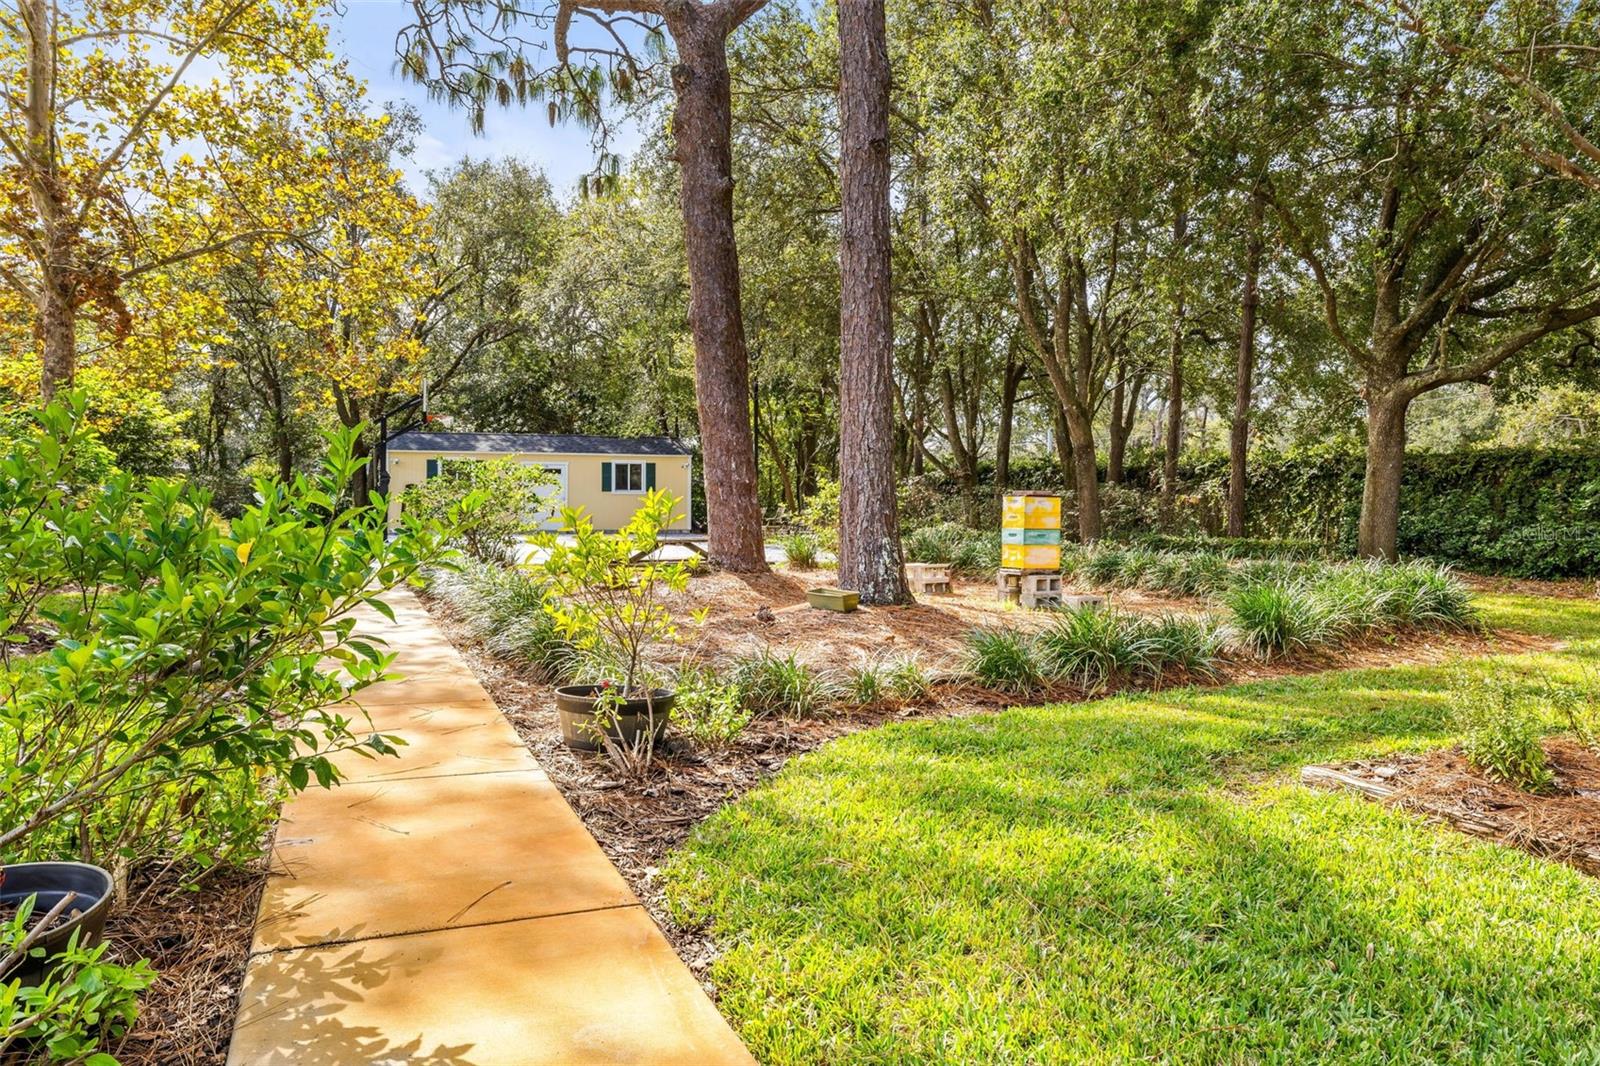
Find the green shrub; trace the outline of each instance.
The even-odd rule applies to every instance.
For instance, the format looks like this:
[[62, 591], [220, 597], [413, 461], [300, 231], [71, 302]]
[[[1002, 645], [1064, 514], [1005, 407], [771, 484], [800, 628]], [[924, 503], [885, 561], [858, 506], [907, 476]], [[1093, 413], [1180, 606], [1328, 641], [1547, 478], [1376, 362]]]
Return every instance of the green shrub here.
[[[1398, 533], [1401, 554], [1442, 559], [1472, 569], [1536, 577], [1600, 576], [1600, 451], [1590, 448], [1511, 447], [1407, 454]], [[1126, 537], [1157, 549], [1218, 551], [1236, 557], [1347, 557], [1355, 554], [1365, 458], [1359, 449], [1321, 445], [1282, 453], [1251, 453], [1249, 539], [1183, 534], [1186, 525], [1216, 532], [1224, 512], [1227, 471], [1226, 455], [1187, 455], [1179, 466], [1178, 505], [1169, 534], [1155, 536], [1160, 468], [1158, 456], [1129, 453], [1125, 488], [1105, 487], [1102, 505], [1108, 538]], [[909, 522], [934, 514], [956, 517], [963, 493], [951, 480], [930, 473], [901, 486]], [[1065, 489], [1057, 462], [1016, 457], [1011, 466], [1012, 484]], [[993, 498], [987, 469], [980, 490], [986, 509]], [[1071, 493], [1064, 496], [1064, 528], [1072, 528]]]
[[1000, 691], [1021, 694], [1037, 688], [1041, 680], [1041, 672], [1032, 645], [1026, 636], [1014, 630], [999, 628], [982, 628], [971, 632], [966, 636], [968, 663], [971, 673], [983, 684]]
[[840, 484], [838, 480], [823, 476], [818, 478], [815, 492], [805, 500], [799, 518], [800, 522], [809, 528], [822, 547], [830, 551], [837, 550], [840, 519]]
[[650, 650], [677, 640], [678, 625], [661, 601], [663, 592], [682, 593], [687, 586], [691, 570], [680, 562], [654, 562], [647, 558], [659, 544], [659, 535], [673, 524], [679, 499], [665, 489], [646, 492], [627, 525], [613, 534], [595, 529], [591, 517], [580, 508], [564, 507], [561, 513], [561, 535], [547, 531], [534, 537], [534, 543], [545, 552], [541, 561], [529, 565], [530, 572], [547, 585], [543, 606], [561, 636], [593, 661], [614, 664], [612, 679], [618, 682], [625, 697], [646, 688]]
[[[80, 855], [121, 869], [148, 857], [207, 866], [257, 857], [280, 798], [268, 781], [294, 791], [339, 780], [330, 757], [339, 751], [393, 752], [388, 740], [361, 730], [351, 712], [334, 708], [384, 676], [390, 657], [355, 632], [355, 611], [392, 587], [447, 556], [443, 541], [454, 531], [407, 516], [399, 534], [390, 539], [379, 507], [339, 508], [364, 460], [354, 457], [355, 433], [333, 435], [322, 471], [286, 483], [258, 482], [257, 499], [225, 527], [211, 510], [209, 494], [191, 485], [155, 478], [138, 487], [127, 475], [112, 475], [86, 495], [73, 492], [75, 454], [89, 438], [80, 400], [38, 413], [34, 436], [15, 441], [0, 459], [0, 557], [7, 561], [0, 593], [0, 750], [25, 754], [0, 764], [0, 853], [6, 861]], [[48, 608], [55, 646], [43, 654], [16, 661], [5, 638], [51, 593], [75, 590]]]
[[675, 682], [676, 698], [671, 719], [671, 726], [697, 747], [712, 749], [726, 748], [738, 738], [753, 720], [753, 714], [747, 706], [737, 683], [725, 679], [716, 671], [702, 665], [689, 665], [679, 669]]
[[1541, 742], [1545, 727], [1540, 715], [1514, 682], [1503, 678], [1462, 675], [1451, 688], [1454, 721], [1461, 734], [1461, 749], [1470, 762], [1489, 777], [1531, 792], [1545, 792], [1554, 783]]
[[778, 545], [783, 549], [788, 567], [802, 569], [814, 569], [817, 565], [820, 547], [817, 537], [810, 533], [793, 533], [778, 538]]
[[1574, 684], [1545, 680], [1540, 687], [1540, 697], [1550, 708], [1554, 716], [1565, 723], [1577, 741], [1590, 751], [1600, 754], [1600, 673], [1585, 668], [1581, 682]]
[[[15, 968], [42, 951], [29, 945], [28, 936], [47, 916], [35, 912], [36, 897], [29, 897], [0, 927], [0, 1061], [38, 1061], [112, 1063], [116, 1061], [99, 1049], [102, 1039], [119, 1037], [135, 1022], [139, 994], [151, 985], [157, 976], [144, 959], [125, 966], [106, 960], [109, 943], [83, 949], [74, 933], [66, 949], [55, 955], [44, 975], [33, 985], [23, 985], [11, 976]], [[43, 1053], [36, 1056], [23, 1053], [24, 1045]]]
[[836, 690], [830, 679], [798, 659], [794, 652], [780, 655], [769, 649], [764, 650], [739, 662], [731, 673], [746, 707], [758, 718], [772, 715], [795, 718], [811, 717], [821, 712], [836, 696]]
[[1096, 691], [1151, 667], [1150, 650], [1137, 619], [1114, 611], [1085, 606], [1065, 611], [1037, 640], [1038, 657], [1041, 668], [1048, 675]]
[[1157, 533], [1151, 533], [1136, 537], [1133, 542], [1144, 547], [1168, 552], [1213, 554], [1232, 559], [1279, 559], [1312, 560], [1329, 555], [1329, 547], [1321, 541], [1299, 538], [1239, 538]]
[[540, 467], [523, 463], [515, 458], [489, 460], [445, 459], [438, 475], [408, 487], [402, 496], [402, 512], [415, 514], [425, 521], [441, 521], [469, 495], [479, 499], [472, 521], [458, 524], [456, 534], [461, 548], [470, 556], [484, 562], [508, 562], [522, 533], [537, 527], [550, 511], [541, 490], [556, 484], [554, 476]]
[[1493, 540], [1483, 551], [1485, 561], [1498, 571], [1517, 576], [1535, 578], [1558, 578], [1577, 575], [1600, 575], [1600, 521], [1542, 521], [1514, 529]]

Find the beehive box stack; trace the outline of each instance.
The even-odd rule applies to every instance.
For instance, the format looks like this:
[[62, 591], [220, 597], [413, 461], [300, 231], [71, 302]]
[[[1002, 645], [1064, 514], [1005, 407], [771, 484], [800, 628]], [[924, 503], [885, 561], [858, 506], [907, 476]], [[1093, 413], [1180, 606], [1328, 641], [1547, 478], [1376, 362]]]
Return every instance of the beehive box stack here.
[[1003, 501], [1001, 566], [1005, 569], [1027, 572], [1045, 571], [1059, 572], [1061, 564], [1061, 501], [1058, 495], [1039, 493], [1021, 493], [1006, 496]]
[[1003, 501], [1001, 566], [997, 579], [997, 594], [1000, 599], [1019, 603], [1026, 607], [1046, 607], [1059, 606], [1061, 594], [1061, 502], [1059, 496], [1043, 493], [1019, 493], [1006, 496]]

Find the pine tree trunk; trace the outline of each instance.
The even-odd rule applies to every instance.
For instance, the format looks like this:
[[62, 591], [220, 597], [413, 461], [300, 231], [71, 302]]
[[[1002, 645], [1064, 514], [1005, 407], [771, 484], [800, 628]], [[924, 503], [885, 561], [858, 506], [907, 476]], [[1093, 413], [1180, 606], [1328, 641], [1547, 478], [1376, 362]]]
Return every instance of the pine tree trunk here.
[[766, 571], [749, 401], [749, 366], [741, 313], [739, 269], [733, 221], [731, 157], [731, 89], [726, 54], [728, 16], [721, 6], [673, 5], [667, 18], [679, 53], [671, 74], [676, 96], [673, 131], [681, 178], [681, 202], [690, 285], [689, 316], [695, 351], [695, 378], [707, 509], [709, 561], [734, 573]]
[[1382, 389], [1369, 386], [1366, 466], [1359, 529], [1358, 547], [1361, 556], [1392, 561], [1397, 558], [1398, 521], [1406, 435], [1406, 418], [1410, 397], [1392, 387]]
[[841, 251], [840, 425], [841, 518], [838, 577], [843, 587], [857, 590], [865, 604], [910, 602], [899, 539], [893, 458], [893, 326], [890, 281], [889, 65], [883, 0], [840, 0], [838, 29], [840, 41]]
[[1239, 537], [1245, 536], [1248, 473], [1247, 462], [1249, 425], [1252, 406], [1259, 274], [1262, 245], [1261, 224], [1263, 207], [1261, 194], [1258, 189], [1252, 196], [1251, 229], [1247, 239], [1246, 258], [1241, 305], [1240, 341], [1236, 366], [1236, 385], [1234, 409], [1230, 429], [1230, 464], [1227, 529], [1228, 536]]

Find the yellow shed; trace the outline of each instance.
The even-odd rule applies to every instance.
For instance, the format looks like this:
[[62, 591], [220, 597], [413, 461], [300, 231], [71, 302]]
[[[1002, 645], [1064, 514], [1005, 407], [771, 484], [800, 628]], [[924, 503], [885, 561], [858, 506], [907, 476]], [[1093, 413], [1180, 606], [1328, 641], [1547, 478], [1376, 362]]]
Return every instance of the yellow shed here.
[[586, 435], [413, 431], [400, 433], [388, 441], [383, 458], [388, 477], [389, 523], [397, 521], [404, 489], [438, 473], [445, 461], [511, 458], [548, 469], [556, 478], [551, 508], [546, 514], [530, 517], [530, 526], [558, 524], [551, 517], [560, 505], [582, 505], [590, 514], [597, 529], [617, 529], [626, 524], [637, 508], [640, 496], [653, 487], [668, 490], [680, 499], [681, 518], [670, 528], [686, 532], [690, 527], [691, 454], [685, 446], [666, 437], [607, 437]]

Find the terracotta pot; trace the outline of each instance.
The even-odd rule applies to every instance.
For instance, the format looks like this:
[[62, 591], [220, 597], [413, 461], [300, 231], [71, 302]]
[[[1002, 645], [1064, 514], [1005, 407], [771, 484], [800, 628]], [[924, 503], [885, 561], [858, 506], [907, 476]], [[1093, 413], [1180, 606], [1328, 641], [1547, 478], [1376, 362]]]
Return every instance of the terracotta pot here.
[[15, 864], [3, 867], [4, 881], [0, 886], [0, 904], [19, 905], [30, 896], [36, 896], [28, 928], [44, 917], [69, 891], [76, 896], [63, 915], [32, 947], [43, 950], [43, 955], [23, 960], [13, 971], [1, 976], [4, 980], [19, 979], [27, 986], [37, 983], [54, 957], [62, 952], [76, 931], [80, 947], [91, 947], [101, 943], [105, 922], [114, 897], [114, 882], [108, 871], [89, 864], [63, 861]]
[[[648, 729], [653, 729], [653, 739], [658, 742], [667, 724], [676, 695], [668, 689], [652, 689], [648, 700], [642, 696], [625, 700], [615, 707], [614, 718], [608, 711], [604, 716], [610, 720], [603, 733], [625, 747], [632, 747]], [[590, 751], [601, 750], [600, 731], [595, 706], [602, 687], [598, 685], [572, 685], [556, 688], [556, 702], [564, 744], [574, 749]]]

